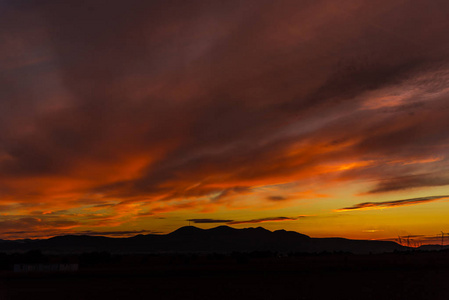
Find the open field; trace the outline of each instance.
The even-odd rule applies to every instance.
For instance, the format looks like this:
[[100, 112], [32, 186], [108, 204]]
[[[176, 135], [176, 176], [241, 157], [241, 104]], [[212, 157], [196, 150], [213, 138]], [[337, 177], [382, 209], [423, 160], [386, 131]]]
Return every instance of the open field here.
[[271, 256], [260, 257], [243, 254], [236, 254], [229, 256], [133, 256], [123, 257], [119, 260], [93, 265], [83, 265], [77, 273], [38, 273], [19, 274], [6, 271], [0, 275], [0, 299], [179, 299], [350, 299], [448, 299], [449, 257], [444, 251], [424, 253], [365, 255], [333, 254], [280, 257]]

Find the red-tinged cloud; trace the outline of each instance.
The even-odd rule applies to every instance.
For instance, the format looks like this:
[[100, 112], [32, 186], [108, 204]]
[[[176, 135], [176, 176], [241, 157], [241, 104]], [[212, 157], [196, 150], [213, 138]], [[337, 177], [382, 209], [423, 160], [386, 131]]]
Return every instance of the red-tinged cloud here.
[[37, 237], [48, 236], [49, 231], [53, 233], [52, 235], [65, 232], [77, 227], [81, 224], [77, 221], [58, 217], [37, 217], [19, 216], [14, 218], [10, 217], [0, 217], [0, 233], [1, 237], [14, 238], [37, 236]]
[[427, 203], [444, 199], [449, 198], [449, 195], [443, 195], [441, 196], [434, 196], [414, 198], [389, 201], [379, 202], [367, 202], [356, 204], [352, 206], [336, 210], [337, 211], [342, 211], [359, 210], [366, 209], [387, 208], [414, 205]]
[[[208, 212], [219, 209], [260, 208], [267, 202], [271, 205], [290, 205], [295, 199], [280, 188], [263, 193], [263, 187], [300, 183], [298, 193], [309, 189], [308, 182], [320, 186], [362, 181], [373, 184], [359, 193], [379, 193], [448, 185], [449, 108], [447, 104], [449, 77], [448, 2], [443, 0], [427, 1], [380, 0], [375, 3], [348, 0], [336, 2], [331, 0], [305, 1], [200, 0], [146, 1], [89, 0], [80, 4], [76, 0], [34, 2], [6, 0], [0, 3], [0, 40], [0, 196], [1, 214], [33, 216], [32, 211], [67, 211], [84, 217], [67, 217], [83, 226], [89, 223], [89, 215], [96, 224], [123, 224], [134, 218], [185, 210]], [[108, 210], [98, 214], [95, 209]]]

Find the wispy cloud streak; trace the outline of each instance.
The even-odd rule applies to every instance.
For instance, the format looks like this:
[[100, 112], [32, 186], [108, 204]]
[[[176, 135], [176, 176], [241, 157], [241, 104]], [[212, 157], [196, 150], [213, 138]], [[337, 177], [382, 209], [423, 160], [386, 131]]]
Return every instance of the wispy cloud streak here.
[[246, 224], [258, 223], [273, 222], [292, 221], [298, 220], [299, 219], [307, 217], [305, 216], [300, 216], [296, 217], [271, 217], [255, 219], [247, 220], [236, 221], [228, 222], [227, 224], [231, 225]]
[[440, 196], [435, 196], [423, 197], [407, 199], [388, 201], [380, 202], [365, 202], [353, 205], [353, 206], [338, 209], [335, 211], [342, 211], [359, 210], [366, 209], [387, 208], [414, 205], [426, 203], [444, 199], [449, 197], [449, 195], [444, 195]]
[[233, 220], [215, 219], [206, 218], [204, 219], [190, 219], [186, 220], [194, 223], [197, 224], [201, 224], [218, 223], [228, 223], [233, 222]]

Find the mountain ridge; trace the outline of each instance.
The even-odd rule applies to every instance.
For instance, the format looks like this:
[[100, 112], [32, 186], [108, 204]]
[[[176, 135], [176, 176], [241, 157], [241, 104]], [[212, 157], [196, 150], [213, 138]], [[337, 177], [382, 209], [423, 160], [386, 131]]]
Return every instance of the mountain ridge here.
[[315, 253], [324, 252], [349, 252], [357, 254], [391, 252], [409, 249], [394, 242], [383, 241], [353, 240], [341, 238], [312, 238], [306, 235], [293, 231], [279, 230], [271, 231], [261, 227], [254, 227], [239, 229], [227, 226], [220, 226], [207, 229], [203, 229], [193, 226], [185, 226], [167, 234], [141, 234], [126, 238], [117, 238], [88, 235], [72, 235], [56, 236], [51, 238], [21, 242], [10, 241], [6, 243], [0, 243], [0, 251], [24, 251], [38, 249], [45, 252], [64, 253], [71, 253], [95, 251], [106, 251], [116, 253], [210, 253], [266, 251]]

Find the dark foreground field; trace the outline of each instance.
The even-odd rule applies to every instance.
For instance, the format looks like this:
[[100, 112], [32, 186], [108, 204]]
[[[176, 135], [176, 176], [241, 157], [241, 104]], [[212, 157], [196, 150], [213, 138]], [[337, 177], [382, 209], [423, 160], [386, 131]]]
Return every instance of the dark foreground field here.
[[81, 262], [79, 271], [75, 273], [35, 273], [21, 274], [3, 271], [0, 276], [0, 299], [215, 299], [401, 299], [449, 299], [449, 252], [429, 252], [427, 253], [405, 253], [370, 255], [331, 254], [315, 255], [301, 255], [282, 257], [272, 254], [257, 255], [235, 254], [227, 256], [219, 255], [208, 255], [122, 256], [118, 257], [108, 256], [97, 263], [85, 258]]

